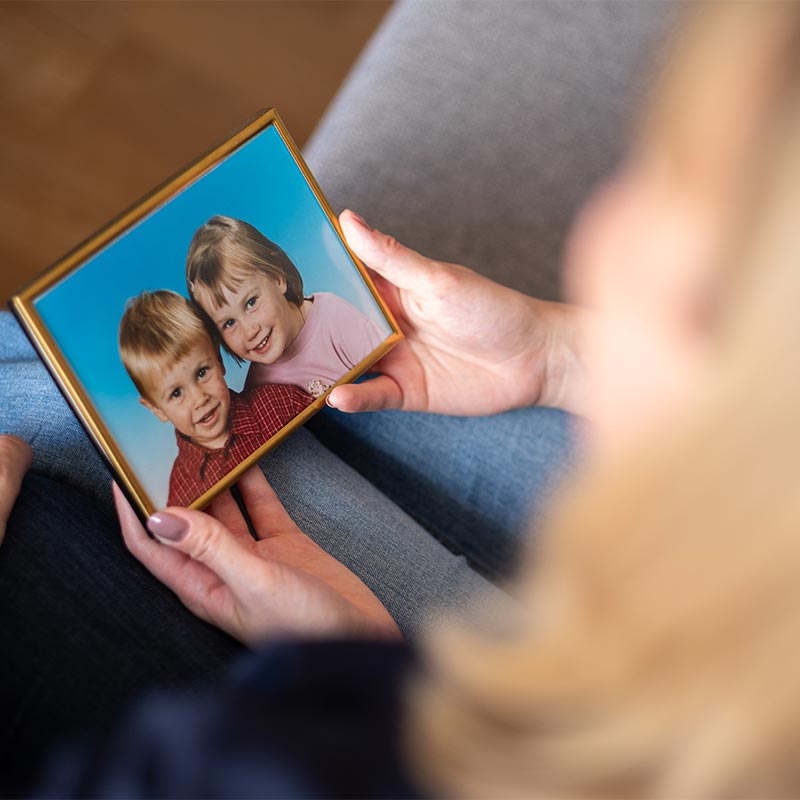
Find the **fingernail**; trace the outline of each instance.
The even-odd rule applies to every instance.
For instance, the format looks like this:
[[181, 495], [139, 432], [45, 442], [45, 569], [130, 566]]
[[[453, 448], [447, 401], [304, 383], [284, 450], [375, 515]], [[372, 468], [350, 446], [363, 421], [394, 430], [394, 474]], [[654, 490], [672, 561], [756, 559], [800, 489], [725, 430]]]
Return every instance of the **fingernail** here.
[[165, 512], [159, 512], [149, 517], [147, 522], [147, 526], [151, 533], [160, 538], [175, 542], [181, 541], [188, 529], [188, 523], [178, 516]]
[[370, 231], [374, 230], [361, 216], [356, 213], [351, 211], [352, 216], [355, 221], [365, 228]]

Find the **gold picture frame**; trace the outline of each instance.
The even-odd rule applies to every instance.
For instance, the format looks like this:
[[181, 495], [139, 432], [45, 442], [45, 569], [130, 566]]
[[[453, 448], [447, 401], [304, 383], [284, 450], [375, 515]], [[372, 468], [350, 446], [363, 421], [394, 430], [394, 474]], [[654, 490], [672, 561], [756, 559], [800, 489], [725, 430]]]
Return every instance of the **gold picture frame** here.
[[[191, 197], [197, 197], [197, 219], [214, 194], [201, 188], [214, 175], [214, 186], [225, 186], [223, 165], [230, 165], [246, 151], [250, 160], [238, 166], [236, 192], [227, 205], [242, 207], [242, 184], [253, 169], [257, 143], [264, 153], [274, 153], [269, 175], [252, 175], [253, 182], [270, 178], [269, 195], [263, 207], [281, 208], [288, 221], [284, 227], [303, 243], [316, 236], [321, 239], [306, 246], [332, 254], [330, 282], [360, 297], [360, 309], [387, 333], [384, 340], [290, 421], [188, 505], [192, 508], [203, 508], [213, 497], [233, 484], [251, 466], [321, 409], [332, 386], [354, 381], [402, 339], [402, 333], [362, 263], [347, 246], [336, 216], [275, 109], [259, 113], [239, 130], [158, 187], [50, 267], [10, 299], [10, 307], [83, 426], [117, 478], [118, 483], [140, 515], [146, 518], [164, 505], [143, 475], [146, 455], [135, 453], [122, 440], [122, 419], [134, 418], [131, 395], [139, 394], [132, 382], [127, 395], [114, 367], [114, 388], [99, 390], [94, 386], [89, 354], [83, 356], [81, 342], [87, 352], [102, 346], [103, 364], [109, 364], [108, 325], [73, 342], [71, 329], [80, 330], [92, 308], [77, 301], [71, 310], [66, 298], [84, 297], [69, 283], [90, 268], [103, 277], [95, 305], [101, 308], [109, 287], [134, 279], [126, 266], [138, 250], [131, 244], [121, 245], [135, 232], [138, 241], [146, 243], [148, 226], [153, 230], [151, 246], [141, 246], [142, 262], [158, 261], [160, 235], [176, 252], [181, 238], [189, 239], [189, 229], [175, 234], [174, 243], [169, 225], [157, 223], [158, 217], [172, 207], [170, 219], [191, 219]], [[301, 198], [297, 205], [308, 218], [309, 238], [299, 235], [297, 219], [278, 202], [282, 190], [287, 197]], [[125, 409], [111, 421], [113, 403], [105, 400], [118, 390]], [[253, 197], [254, 210], [258, 204], [259, 189], [256, 185], [246, 187], [245, 197]], [[114, 260], [114, 247], [121, 247], [120, 266]], [[358, 277], [345, 273], [348, 262]], [[69, 315], [74, 309], [75, 325], [70, 324]], [[335, 241], [323, 223], [329, 222]], [[285, 175], [283, 187], [275, 176]], [[170, 273], [169, 280], [177, 286], [177, 278]], [[145, 282], [140, 291], [154, 288]], [[154, 275], [161, 267], [148, 267]], [[186, 272], [182, 265], [174, 265], [176, 270]], [[302, 185], [310, 189], [310, 200]], [[283, 157], [281, 145], [290, 158]], [[323, 277], [323, 266], [316, 271]], [[318, 277], [321, 286], [326, 278]]]

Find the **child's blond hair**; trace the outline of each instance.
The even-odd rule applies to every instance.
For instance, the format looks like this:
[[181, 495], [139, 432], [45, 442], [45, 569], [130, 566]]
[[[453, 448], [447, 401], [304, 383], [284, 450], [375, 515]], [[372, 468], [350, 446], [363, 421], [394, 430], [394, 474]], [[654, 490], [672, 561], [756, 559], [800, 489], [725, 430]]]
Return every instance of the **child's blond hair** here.
[[[254, 226], [244, 221], [221, 215], [215, 215], [195, 231], [187, 253], [186, 270], [187, 289], [192, 300], [197, 304], [196, 291], [198, 287], [207, 289], [216, 305], [221, 306], [225, 300], [223, 290], [235, 291], [248, 274], [255, 272], [260, 273], [275, 281], [282, 279], [286, 282], [286, 300], [299, 308], [304, 300], [303, 280], [295, 264], [281, 247], [266, 237]], [[241, 359], [229, 349], [213, 323], [198, 304], [198, 308], [212, 332], [215, 341], [241, 364]]]
[[167, 364], [175, 363], [186, 356], [197, 343], [205, 339], [211, 342], [219, 357], [219, 351], [204, 320], [191, 302], [175, 292], [167, 290], [144, 291], [128, 301], [119, 327], [119, 353], [126, 370], [142, 397], [151, 401], [150, 388], [155, 374], [162, 371]]
[[223, 288], [232, 292], [248, 273], [259, 272], [274, 280], [285, 279], [287, 288], [286, 293], [287, 301], [299, 307], [304, 299], [302, 277], [291, 259], [281, 247], [270, 240], [249, 223], [217, 214], [198, 228], [193, 236], [187, 256], [186, 277], [190, 296], [195, 299], [194, 293], [198, 285], [208, 289], [217, 305], [224, 303]]

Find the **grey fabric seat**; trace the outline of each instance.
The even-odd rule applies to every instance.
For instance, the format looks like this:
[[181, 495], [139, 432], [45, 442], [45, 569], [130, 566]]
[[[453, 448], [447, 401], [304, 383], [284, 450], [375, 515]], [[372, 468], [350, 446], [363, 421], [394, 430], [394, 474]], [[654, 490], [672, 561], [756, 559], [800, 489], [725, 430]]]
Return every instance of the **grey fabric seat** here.
[[570, 221], [593, 186], [612, 170], [625, 148], [632, 111], [651, 73], [651, 62], [674, 9], [669, 3], [588, 1], [470, 2], [463, 0], [405, 0], [394, 6], [359, 60], [305, 150], [309, 163], [337, 211], [351, 206], [371, 223], [431, 257], [464, 263], [501, 282], [540, 297], [552, 298], [558, 295], [557, 265]]

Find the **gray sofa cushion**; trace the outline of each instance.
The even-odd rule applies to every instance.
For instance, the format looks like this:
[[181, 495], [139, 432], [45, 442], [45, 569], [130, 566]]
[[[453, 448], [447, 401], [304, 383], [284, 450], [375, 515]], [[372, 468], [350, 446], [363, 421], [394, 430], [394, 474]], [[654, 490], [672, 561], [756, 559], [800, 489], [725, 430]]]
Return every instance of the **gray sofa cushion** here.
[[381, 229], [434, 258], [464, 263], [506, 284], [538, 296], [555, 297], [558, 292], [557, 267], [565, 235], [575, 211], [599, 179], [608, 174], [624, 150], [633, 107], [650, 74], [651, 57], [674, 9], [669, 3], [589, 1], [495, 2], [431, 0], [395, 4], [368, 46], [306, 147], [308, 161], [335, 208], [352, 207]]

